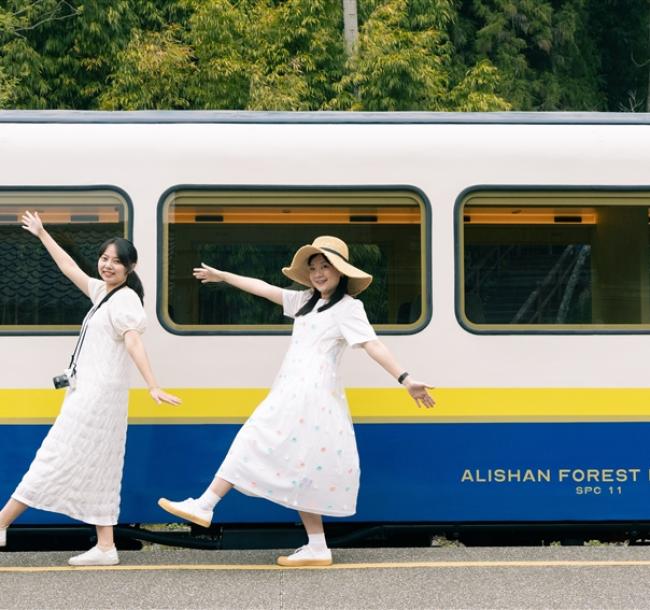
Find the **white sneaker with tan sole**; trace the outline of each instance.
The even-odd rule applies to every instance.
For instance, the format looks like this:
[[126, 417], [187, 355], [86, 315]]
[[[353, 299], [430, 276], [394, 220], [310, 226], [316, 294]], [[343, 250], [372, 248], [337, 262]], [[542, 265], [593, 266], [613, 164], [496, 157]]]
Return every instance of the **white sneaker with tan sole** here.
[[82, 554], [73, 557], [68, 560], [69, 565], [76, 566], [109, 566], [119, 564], [119, 559], [116, 548], [114, 547], [108, 550], [101, 550], [98, 546], [94, 546], [88, 551]]
[[281, 566], [288, 567], [325, 566], [329, 566], [333, 563], [330, 549], [316, 551], [308, 545], [306, 545], [296, 550], [294, 553], [288, 556], [282, 556], [277, 559], [277, 564]]
[[198, 504], [197, 500], [191, 498], [181, 501], [171, 501], [165, 498], [160, 498], [158, 504], [162, 509], [176, 516], [206, 528], [210, 527], [213, 515], [213, 511], [202, 509]]

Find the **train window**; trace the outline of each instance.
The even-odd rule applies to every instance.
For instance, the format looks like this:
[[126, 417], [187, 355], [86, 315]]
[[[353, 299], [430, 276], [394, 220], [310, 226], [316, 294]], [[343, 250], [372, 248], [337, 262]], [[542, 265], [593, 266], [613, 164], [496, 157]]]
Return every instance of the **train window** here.
[[462, 286], [461, 301], [462, 322], [476, 331], [580, 331], [593, 332], [598, 330], [641, 331], [650, 329], [650, 194], [627, 191], [615, 192], [471, 192], [458, 208], [459, 215]]
[[107, 189], [91, 189], [61, 188], [44, 190], [12, 188], [0, 191], [0, 307], [0, 334], [62, 334], [76, 332], [89, 306], [89, 301], [73, 284], [63, 277], [41, 243], [22, 229], [20, 219], [25, 210], [37, 210], [48, 231], [88, 274], [95, 277], [98, 247], [109, 237], [127, 236], [128, 202], [123, 194]]
[[428, 212], [422, 197], [411, 191], [297, 190], [209, 190], [184, 187], [163, 197], [160, 207], [162, 236], [161, 293], [158, 304], [160, 321], [172, 332], [183, 333], [242, 332], [263, 333], [288, 332], [291, 323], [274, 304], [221, 284], [201, 284], [192, 277], [192, 268], [203, 262], [215, 267], [262, 279], [278, 286], [291, 287], [290, 281], [281, 272], [282, 267], [288, 266], [296, 249], [320, 235], [336, 235], [349, 244], [351, 261], [374, 276], [374, 282], [361, 296], [370, 320], [379, 331], [401, 333], [416, 330], [425, 318], [428, 269], [425, 254], [425, 216]]

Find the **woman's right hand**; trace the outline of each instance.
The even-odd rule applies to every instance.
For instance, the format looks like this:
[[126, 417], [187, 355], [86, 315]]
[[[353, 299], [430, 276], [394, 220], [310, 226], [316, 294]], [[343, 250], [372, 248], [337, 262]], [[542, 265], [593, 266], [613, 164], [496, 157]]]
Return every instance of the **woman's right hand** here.
[[199, 280], [203, 283], [214, 282], [219, 282], [224, 281], [222, 272], [201, 262], [201, 268], [193, 268], [193, 276]]
[[30, 213], [29, 211], [25, 211], [21, 219], [23, 224], [22, 228], [26, 230], [35, 236], [40, 237], [44, 231], [44, 227], [40, 218], [38, 212]]

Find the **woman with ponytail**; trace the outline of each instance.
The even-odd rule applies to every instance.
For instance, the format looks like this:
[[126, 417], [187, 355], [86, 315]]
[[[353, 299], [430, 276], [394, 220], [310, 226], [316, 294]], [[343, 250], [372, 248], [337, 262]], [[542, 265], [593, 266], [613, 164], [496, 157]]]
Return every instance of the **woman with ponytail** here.
[[152, 399], [158, 403], [180, 404], [180, 399], [161, 390], [154, 376], [140, 335], [144, 332], [146, 320], [143, 304], [144, 290], [136, 273], [137, 251], [131, 242], [122, 238], [109, 239], [100, 247], [97, 267], [100, 280], [89, 277], [46, 231], [37, 213], [25, 212], [22, 218], [23, 228], [40, 239], [62, 273], [92, 301], [93, 306], [85, 318], [72, 362], [65, 379], [69, 386], [60, 412], [38, 451], [28, 471], [0, 513], [0, 546], [5, 546], [8, 526], [29, 507], [61, 513], [97, 527], [97, 545], [88, 551], [69, 560], [70, 565], [116, 565], [119, 561], [113, 538], [113, 527], [118, 521], [126, 436], [130, 360], [134, 362], [146, 383]]

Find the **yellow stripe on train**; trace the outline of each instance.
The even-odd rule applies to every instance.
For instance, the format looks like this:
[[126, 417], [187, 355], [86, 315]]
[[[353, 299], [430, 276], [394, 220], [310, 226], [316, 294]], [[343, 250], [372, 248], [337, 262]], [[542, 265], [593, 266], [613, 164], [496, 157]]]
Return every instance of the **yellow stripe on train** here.
[[[346, 391], [354, 421], [358, 423], [455, 423], [490, 422], [650, 421], [650, 388], [437, 388], [432, 392], [437, 404], [433, 409], [418, 408], [402, 388], [351, 388]], [[130, 390], [129, 423], [134, 424], [165, 424], [242, 423], [268, 393], [268, 389], [222, 389], [169, 388], [184, 400], [182, 406], [155, 405], [145, 389]], [[34, 424], [51, 423], [58, 413], [64, 396], [62, 392], [52, 389], [0, 389], [0, 424]]]

